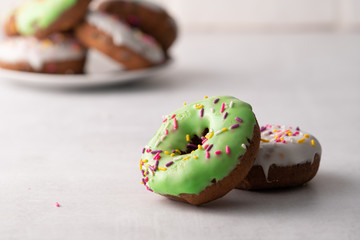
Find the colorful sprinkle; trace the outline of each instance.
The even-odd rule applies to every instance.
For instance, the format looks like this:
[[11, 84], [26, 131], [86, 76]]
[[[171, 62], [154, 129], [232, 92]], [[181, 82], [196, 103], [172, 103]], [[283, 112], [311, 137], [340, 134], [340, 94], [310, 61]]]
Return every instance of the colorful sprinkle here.
[[304, 143], [305, 142], [305, 138], [303, 138], [299, 140], [298, 139], [297, 143]]
[[194, 159], [198, 159], [198, 156], [196, 155], [193, 156]]
[[60, 204], [57, 202], [55, 202], [55, 206], [58, 207], [60, 207]]
[[189, 159], [191, 157], [189, 156], [186, 157], [182, 159], [184, 161]]
[[161, 150], [155, 150], [150, 153], [152, 154], [161, 153], [163, 151]]
[[219, 150], [217, 151], [215, 151], [216, 156], [217, 155], [221, 154], [221, 151]]
[[230, 153], [230, 149], [228, 145], [227, 144], [225, 148], [226, 150], [226, 154], [229, 154]]
[[166, 171], [168, 169], [164, 167], [158, 167], [158, 169], [162, 171]]
[[247, 149], [246, 145], [244, 144], [245, 143], [241, 144], [241, 146], [243, 149]]
[[266, 142], [264, 143], [271, 142], [269, 140], [265, 139], [261, 139], [261, 142]]
[[215, 99], [213, 103], [215, 104], [221, 99], [218, 98], [216, 99]]
[[201, 108], [200, 113], [200, 117], [203, 117], [204, 113], [204, 108]]
[[208, 149], [206, 148], [210, 145], [207, 144], [203, 146], [204, 149]]
[[168, 167], [170, 166], [175, 162], [171, 161], [169, 162], [164, 166]]
[[143, 148], [142, 151], [143, 155], [145, 151], [145, 148]]
[[305, 138], [309, 138], [310, 137], [309, 134], [305, 134], [304, 136]]
[[238, 128], [240, 125], [239, 124], [235, 124], [231, 126], [230, 129]]
[[209, 159], [210, 157], [210, 153], [208, 152], [204, 153], [206, 154], [206, 158]]
[[235, 117], [235, 121], [236, 120], [241, 123], [244, 121], [240, 118], [238, 117]]
[[213, 146], [213, 144], [210, 145], [206, 148], [207, 149], [205, 150], [209, 152]]
[[311, 141], [311, 145], [314, 146], [315, 146], [315, 140], [313, 138]]
[[168, 135], [168, 131], [169, 130], [165, 129], [165, 135]]
[[225, 103], [222, 103], [221, 110], [220, 112], [223, 113], [225, 109]]
[[198, 148], [198, 150], [201, 150], [202, 147], [199, 143]]
[[200, 109], [204, 107], [205, 106], [201, 105], [195, 104], [195, 106], [194, 104], [195, 108]]
[[173, 114], [171, 117], [171, 119], [174, 119], [176, 116], [176, 114]]
[[223, 115], [223, 119], [226, 119], [227, 115], [228, 117], [228, 112], [225, 112], [224, 117]]
[[188, 133], [186, 136], [186, 141], [190, 142], [190, 135]]
[[174, 129], [177, 129], [178, 127], [176, 118], [174, 118]]
[[204, 99], [207, 99], [208, 97], [209, 96], [204, 96]]
[[232, 100], [229, 105], [229, 108], [232, 108], [234, 103], [233, 102]]
[[171, 153], [170, 156], [173, 157], [177, 154], [174, 153]]
[[198, 146], [194, 144], [188, 143], [187, 146], [193, 148], [197, 148]]

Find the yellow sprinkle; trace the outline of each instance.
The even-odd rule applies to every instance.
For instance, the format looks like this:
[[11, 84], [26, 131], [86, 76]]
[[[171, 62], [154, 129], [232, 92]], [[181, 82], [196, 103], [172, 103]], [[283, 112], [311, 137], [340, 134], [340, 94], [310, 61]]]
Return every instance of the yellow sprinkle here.
[[182, 159], [184, 161], [189, 159], [191, 157], [189, 156], [186, 157]]
[[210, 132], [209, 136], [209, 140], [210, 139], [213, 137], [214, 133], [215, 132]]
[[190, 152], [193, 153], [196, 151], [194, 150], [192, 151]]
[[277, 136], [275, 136], [276, 141], [279, 137]]
[[186, 102], [183, 103], [185, 107], [187, 104]]
[[292, 133], [290, 132], [287, 133], [288, 136], [292, 136]]
[[220, 131], [224, 132], [228, 130], [227, 128], [224, 128]]
[[140, 159], [140, 164], [139, 162], [140, 170], [142, 170], [142, 159]]
[[195, 104], [195, 108], [199, 109], [203, 108], [203, 105], [201, 105]]
[[207, 99], [208, 97], [209, 96], [204, 96], [204, 99]]
[[143, 184], [143, 181], [139, 182], [142, 184]]
[[198, 159], [198, 156], [196, 155], [193, 156], [194, 159]]
[[189, 143], [190, 141], [190, 135], [188, 133], [186, 136], [186, 139]]
[[310, 137], [309, 134], [305, 134], [304, 136], [305, 138], [309, 138]]
[[303, 143], [305, 140], [305, 138], [298, 140], [297, 143]]
[[150, 164], [147, 164], [146, 167], [149, 168]]
[[269, 142], [269, 140], [265, 139], [261, 139], [261, 142]]
[[313, 138], [311, 141], [311, 145], [314, 146], [315, 146], [315, 142]]
[[174, 150], [179, 154], [181, 154], [181, 151], [178, 149]]
[[199, 143], [198, 148], [198, 150], [201, 150], [202, 147]]
[[168, 151], [164, 151], [165, 154], [168, 155], [171, 153]]
[[284, 138], [282, 137], [279, 139], [282, 141], [284, 141]]
[[175, 155], [175, 153], [171, 153], [171, 155], [169, 156], [174, 157]]
[[279, 130], [273, 129], [273, 132], [277, 132]]
[[144, 159], [143, 162], [143, 163], [147, 163], [148, 161], [148, 159]]
[[166, 171], [168, 169], [164, 167], [158, 167], [158, 169], [162, 171]]

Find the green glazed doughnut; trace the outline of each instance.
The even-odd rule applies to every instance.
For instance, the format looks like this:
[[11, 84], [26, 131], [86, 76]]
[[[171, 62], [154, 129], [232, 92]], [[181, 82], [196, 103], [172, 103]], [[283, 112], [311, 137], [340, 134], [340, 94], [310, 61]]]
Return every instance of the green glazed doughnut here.
[[34, 35], [40, 38], [46, 37], [50, 32], [65, 31], [71, 28], [82, 19], [87, 9], [88, 4], [91, 0], [31, 0], [23, 4], [10, 15], [5, 25], [5, 30], [8, 35]]
[[59, 15], [72, 6], [78, 1], [76, 0], [53, 0], [41, 1], [37, 0], [35, 1], [30, 1], [26, 3], [18, 9], [17, 14], [16, 22], [18, 31], [24, 35], [32, 35], [36, 32], [37, 28], [46, 28], [59, 17]]
[[[142, 156], [140, 160], [140, 170], [142, 174], [142, 183], [149, 190], [173, 199], [182, 201], [197, 205], [210, 201], [223, 196], [237, 185], [246, 175], [252, 166], [258, 150], [260, 139], [260, 131], [254, 114], [250, 105], [233, 97], [226, 96], [208, 98], [186, 105], [165, 117], [161, 126], [142, 151]], [[235, 171], [241, 176], [233, 176]]]

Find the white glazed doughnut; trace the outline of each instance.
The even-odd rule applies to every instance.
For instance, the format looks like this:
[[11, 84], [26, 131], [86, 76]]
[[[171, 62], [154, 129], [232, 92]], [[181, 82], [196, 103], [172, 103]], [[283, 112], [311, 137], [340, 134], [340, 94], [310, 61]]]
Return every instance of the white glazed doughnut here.
[[295, 186], [300, 185], [312, 179], [315, 175], [318, 169], [321, 156], [321, 146], [317, 139], [311, 134], [302, 130], [298, 127], [293, 127], [281, 125], [266, 125], [260, 128], [261, 134], [261, 139], [260, 148], [253, 166], [246, 179], [237, 187], [243, 189], [257, 189]]
[[86, 17], [86, 21], [100, 30], [111, 36], [115, 45], [120, 46], [124, 45], [131, 49], [135, 52], [142, 56], [146, 59], [154, 64], [158, 64], [164, 62], [165, 58], [165, 55], [159, 44], [150, 36], [144, 33], [139, 30], [132, 28], [123, 22], [111, 15], [97, 11], [89, 13]]
[[0, 43], [0, 59], [1, 65], [9, 66], [24, 63], [28, 64], [34, 71], [41, 71], [44, 65], [50, 62], [54, 63], [59, 62], [64, 62], [81, 60], [83, 62], [86, 55], [86, 49], [80, 45], [76, 39], [71, 36], [59, 33], [55, 33], [44, 39], [39, 40], [34, 37], [14, 37], [6, 39]]

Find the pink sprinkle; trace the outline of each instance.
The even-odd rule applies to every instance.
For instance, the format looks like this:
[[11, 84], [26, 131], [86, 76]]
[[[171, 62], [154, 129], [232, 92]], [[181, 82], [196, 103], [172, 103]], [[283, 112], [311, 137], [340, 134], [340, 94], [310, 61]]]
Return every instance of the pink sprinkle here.
[[285, 139], [284, 141], [283, 139], [282, 143], [286, 143]]
[[174, 128], [177, 129], [178, 127], [176, 118], [174, 118]]
[[217, 151], [215, 151], [216, 156], [217, 155], [221, 154], [221, 151], [219, 150]]
[[55, 206], [58, 207], [60, 207], [60, 204], [57, 202], [55, 202]]
[[205, 149], [210, 145], [207, 144], [202, 147]]
[[165, 135], [169, 134], [168, 133], [168, 130], [166, 128], [165, 130]]
[[225, 108], [225, 103], [222, 103], [221, 109], [221, 113], [223, 113]]
[[154, 157], [153, 159], [155, 160], [160, 158], [160, 153], [158, 152]]
[[210, 153], [208, 152], [206, 152], [206, 157], [207, 159], [210, 158]]
[[230, 152], [229, 146], [227, 144], [226, 146], [226, 154], [229, 154]]
[[149, 182], [147, 181], [149, 180], [147, 176], [144, 180], [146, 181], [144, 182]]
[[151, 152], [151, 149], [147, 149], [146, 152]]
[[177, 114], [173, 114], [171, 117], [171, 119], [174, 119], [176, 115]]
[[208, 139], [205, 138], [202, 142], [203, 145]]
[[163, 123], [167, 121], [167, 118], [166, 118], [162, 121]]

